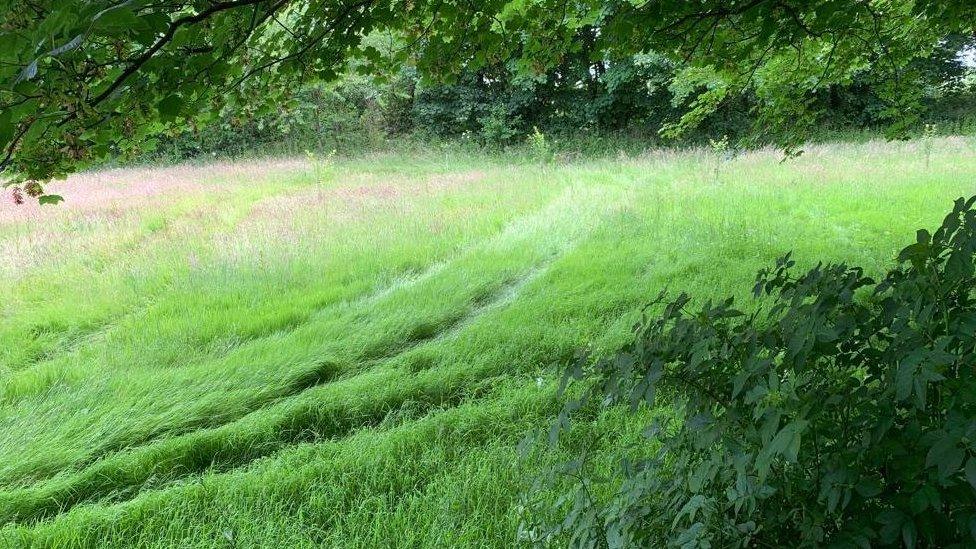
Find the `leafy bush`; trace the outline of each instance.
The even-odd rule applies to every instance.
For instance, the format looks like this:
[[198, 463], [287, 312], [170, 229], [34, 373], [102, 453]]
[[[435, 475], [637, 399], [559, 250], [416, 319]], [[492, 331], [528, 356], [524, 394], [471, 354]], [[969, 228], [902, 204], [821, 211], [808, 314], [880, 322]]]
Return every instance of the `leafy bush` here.
[[480, 126], [480, 133], [482, 141], [485, 145], [492, 146], [497, 146], [507, 144], [519, 133], [518, 129], [519, 121], [510, 117], [508, 111], [501, 105], [492, 105], [486, 114], [478, 119]]
[[[565, 379], [589, 379], [581, 399], [568, 406], [553, 429], [554, 438], [567, 427], [573, 409], [627, 404], [634, 413], [667, 403], [670, 418], [647, 427], [647, 442], [626, 451], [640, 457], [622, 462], [617, 479], [602, 498], [592, 473], [581, 473], [573, 491], [563, 497], [560, 523], [530, 525], [536, 539], [569, 541], [572, 546], [674, 545], [683, 547], [808, 546], [972, 546], [976, 539], [976, 275], [976, 213], [973, 200], [959, 200], [936, 233], [918, 230], [917, 241], [900, 252], [897, 265], [876, 283], [859, 268], [841, 264], [820, 265], [797, 276], [789, 254], [758, 275], [754, 289], [760, 305], [750, 315], [736, 309], [731, 298], [694, 309], [685, 294], [664, 304], [662, 312], [639, 321], [633, 343], [612, 358], [576, 363]], [[578, 472], [583, 459], [564, 466]]]

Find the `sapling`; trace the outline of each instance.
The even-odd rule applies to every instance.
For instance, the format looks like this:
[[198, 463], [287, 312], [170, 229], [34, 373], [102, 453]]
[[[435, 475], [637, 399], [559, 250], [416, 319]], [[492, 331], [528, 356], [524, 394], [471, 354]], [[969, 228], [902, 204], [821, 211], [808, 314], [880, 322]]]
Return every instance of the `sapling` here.
[[533, 132], [527, 136], [527, 142], [534, 158], [545, 164], [551, 163], [553, 157], [553, 153], [551, 145], [544, 133], [539, 130], [537, 126], [533, 126]]
[[332, 175], [333, 161], [337, 153], [337, 149], [332, 149], [326, 156], [322, 156], [313, 151], [306, 149], [304, 152], [310, 168], [309, 176], [318, 181], [323, 181]]
[[721, 163], [731, 160], [733, 153], [729, 140], [728, 135], [724, 135], [720, 140], [709, 139], [709, 145], [714, 154], [713, 177], [714, 181], [718, 182], [719, 178]]
[[936, 124], [927, 123], [924, 128], [923, 135], [922, 144], [925, 157], [925, 166], [927, 172], [930, 167], [930, 162], [934, 139], [938, 129]]

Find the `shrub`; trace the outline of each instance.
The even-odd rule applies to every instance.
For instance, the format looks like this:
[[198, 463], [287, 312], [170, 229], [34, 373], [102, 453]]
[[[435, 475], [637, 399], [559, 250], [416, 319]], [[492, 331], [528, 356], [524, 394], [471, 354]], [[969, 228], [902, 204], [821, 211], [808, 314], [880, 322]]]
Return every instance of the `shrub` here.
[[502, 105], [492, 105], [486, 114], [478, 119], [480, 126], [480, 134], [483, 144], [490, 146], [500, 146], [509, 143], [514, 137], [518, 135], [518, 129], [519, 121], [510, 117], [506, 108]]
[[[807, 546], [972, 546], [976, 539], [976, 319], [974, 263], [976, 232], [975, 199], [959, 200], [937, 232], [918, 231], [917, 241], [900, 252], [896, 266], [876, 283], [859, 268], [841, 264], [820, 265], [797, 276], [789, 254], [757, 276], [754, 292], [761, 301], [750, 315], [737, 310], [730, 299], [693, 309], [688, 295], [658, 299], [664, 310], [637, 323], [635, 341], [614, 357], [575, 364], [565, 379], [587, 379], [581, 399], [568, 406], [553, 429], [553, 437], [568, 426], [571, 411], [580, 407], [628, 405], [633, 413], [667, 403], [670, 418], [647, 427], [647, 442], [628, 450], [641, 458], [623, 462], [605, 498], [591, 485], [599, 480], [586, 472], [556, 510], [566, 519], [555, 525], [528, 525], [536, 539], [568, 541], [573, 546], [674, 545], [684, 547]], [[585, 459], [564, 466], [578, 471]]]

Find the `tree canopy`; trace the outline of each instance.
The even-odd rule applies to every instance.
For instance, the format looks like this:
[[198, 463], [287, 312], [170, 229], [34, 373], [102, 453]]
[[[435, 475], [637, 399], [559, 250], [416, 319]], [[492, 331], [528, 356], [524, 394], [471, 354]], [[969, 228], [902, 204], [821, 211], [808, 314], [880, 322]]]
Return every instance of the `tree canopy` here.
[[584, 46], [595, 61], [651, 51], [684, 62], [673, 86], [686, 114], [665, 130], [676, 134], [694, 125], [728, 99], [747, 92], [755, 96], [759, 118], [778, 141], [795, 141], [812, 121], [810, 94], [868, 71], [885, 100], [885, 116], [895, 134], [914, 120], [920, 96], [917, 61], [953, 35], [972, 36], [976, 22], [976, 4], [966, 0], [713, 0], [463, 0], [0, 0], [0, 177], [15, 183], [32, 182], [27, 191], [40, 196], [43, 182], [110, 154], [127, 154], [167, 130], [206, 123], [220, 108], [244, 103], [272, 108], [301, 81], [335, 79], [356, 59], [357, 70], [378, 74], [408, 63], [426, 77], [440, 79], [501, 62], [528, 76], [545, 72]]

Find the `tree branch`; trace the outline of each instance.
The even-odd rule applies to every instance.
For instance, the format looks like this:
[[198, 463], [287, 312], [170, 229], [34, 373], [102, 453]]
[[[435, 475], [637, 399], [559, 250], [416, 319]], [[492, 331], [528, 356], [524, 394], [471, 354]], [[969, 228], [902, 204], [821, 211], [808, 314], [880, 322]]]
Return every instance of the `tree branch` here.
[[161, 49], [172, 40], [177, 30], [183, 26], [198, 23], [207, 19], [217, 13], [249, 5], [264, 3], [270, 3], [270, 0], [233, 0], [224, 2], [218, 2], [207, 9], [195, 15], [185, 17], [178, 19], [171, 24], [164, 35], [157, 40], [153, 45], [134, 60], [107, 88], [90, 102], [90, 106], [96, 106], [114, 93], [128, 78], [134, 74]]

